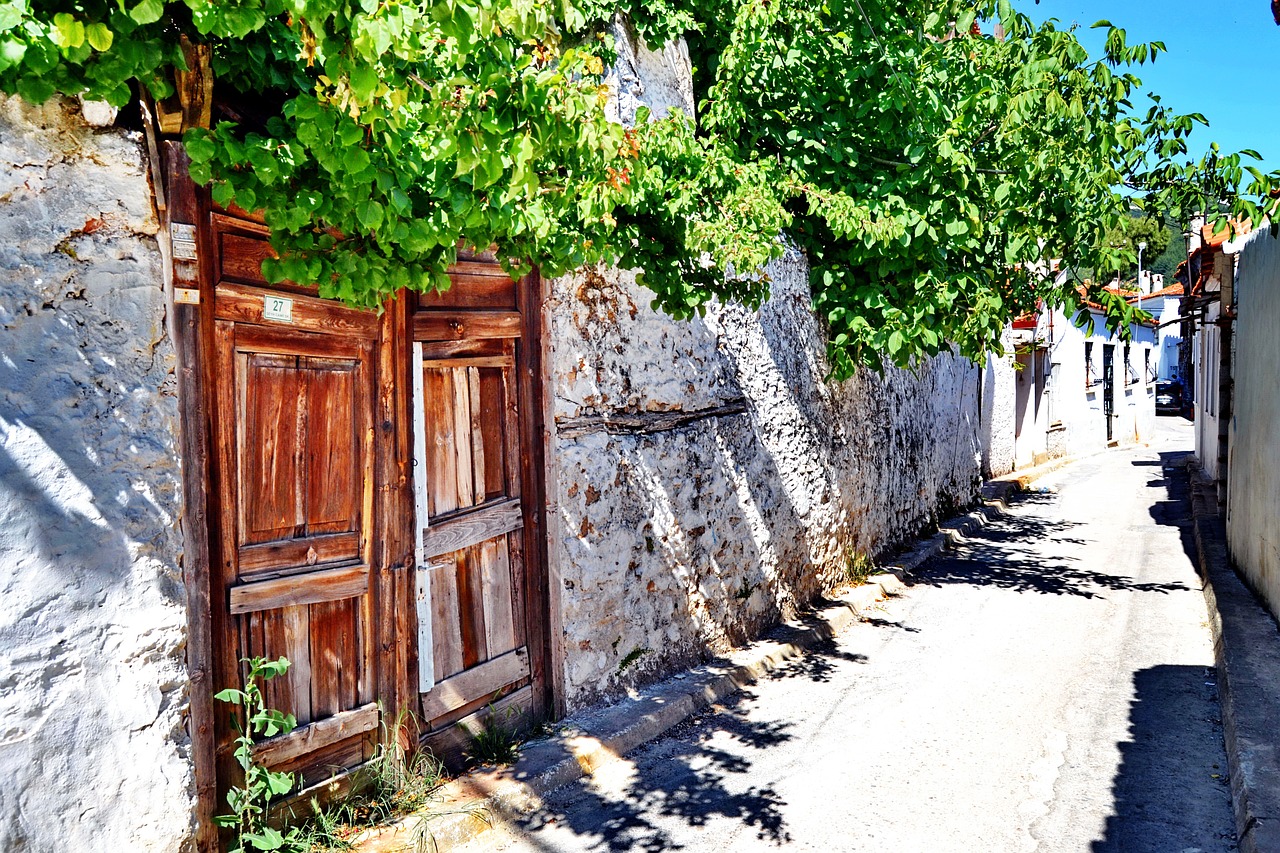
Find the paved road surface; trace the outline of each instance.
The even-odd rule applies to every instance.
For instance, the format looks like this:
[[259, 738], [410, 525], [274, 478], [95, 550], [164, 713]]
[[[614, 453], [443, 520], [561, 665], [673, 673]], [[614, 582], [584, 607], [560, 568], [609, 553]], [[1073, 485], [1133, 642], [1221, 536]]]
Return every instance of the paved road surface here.
[[1162, 419], [1160, 436], [1151, 448], [1107, 452], [1041, 481], [1008, 518], [986, 529], [959, 551], [928, 562], [915, 586], [833, 644], [604, 770], [596, 778], [560, 789], [515, 837], [488, 833], [467, 851], [751, 851], [778, 848], [819, 851], [1115, 851], [1119, 853], [1214, 853], [1236, 849], [1205, 607], [1188, 553], [1187, 508], [1179, 499], [1184, 479], [1161, 463], [1190, 446], [1190, 426], [1180, 420]]

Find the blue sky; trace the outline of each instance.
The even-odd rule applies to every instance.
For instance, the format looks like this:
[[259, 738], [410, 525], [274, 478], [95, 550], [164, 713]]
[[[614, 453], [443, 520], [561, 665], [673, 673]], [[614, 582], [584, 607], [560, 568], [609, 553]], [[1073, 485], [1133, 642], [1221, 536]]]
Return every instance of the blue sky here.
[[1039, 22], [1054, 17], [1066, 24], [1079, 22], [1078, 37], [1094, 56], [1101, 56], [1103, 30], [1087, 31], [1092, 23], [1104, 18], [1126, 30], [1129, 41], [1163, 41], [1169, 52], [1134, 71], [1143, 81], [1145, 91], [1159, 92], [1164, 103], [1180, 113], [1200, 112], [1210, 121], [1210, 127], [1197, 129], [1191, 139], [1191, 149], [1199, 154], [1214, 140], [1229, 152], [1252, 147], [1264, 156], [1264, 170], [1280, 169], [1280, 95], [1276, 94], [1275, 63], [1280, 54], [1280, 28], [1274, 22], [1267, 0], [1126, 0], [1122, 3], [1086, 0], [1015, 0], [1014, 6]]

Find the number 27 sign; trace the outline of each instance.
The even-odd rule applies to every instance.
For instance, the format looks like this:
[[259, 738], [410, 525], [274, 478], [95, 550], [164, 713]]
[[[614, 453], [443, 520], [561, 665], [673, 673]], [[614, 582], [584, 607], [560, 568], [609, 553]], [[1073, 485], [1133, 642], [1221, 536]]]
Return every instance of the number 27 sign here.
[[293, 300], [288, 298], [268, 295], [264, 296], [263, 319], [281, 322], [292, 322], [292, 314]]

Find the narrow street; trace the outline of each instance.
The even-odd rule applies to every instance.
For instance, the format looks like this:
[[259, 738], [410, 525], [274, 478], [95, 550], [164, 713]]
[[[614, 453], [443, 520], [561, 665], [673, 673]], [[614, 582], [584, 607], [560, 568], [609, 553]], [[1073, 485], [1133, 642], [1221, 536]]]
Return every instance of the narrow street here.
[[466, 849], [517, 851], [813, 850], [960, 851], [1234, 851], [1236, 847], [1205, 605], [1189, 553], [1184, 471], [1164, 464], [1191, 448], [1190, 424], [1163, 417], [1153, 446], [1098, 454], [1038, 482], [1009, 515], [985, 528], [959, 549], [925, 563], [912, 587], [830, 645], [584, 781], [557, 791], [516, 835], [488, 832]]

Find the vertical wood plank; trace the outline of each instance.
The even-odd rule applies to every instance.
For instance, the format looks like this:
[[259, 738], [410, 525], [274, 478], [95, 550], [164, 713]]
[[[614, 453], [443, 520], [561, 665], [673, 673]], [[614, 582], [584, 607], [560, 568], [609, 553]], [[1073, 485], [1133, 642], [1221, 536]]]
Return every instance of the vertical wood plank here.
[[488, 659], [484, 622], [484, 605], [479, 546], [471, 546], [456, 552], [459, 614], [464, 670]]
[[513, 619], [513, 602], [511, 576], [511, 563], [508, 551], [507, 536], [483, 542], [479, 547], [482, 593], [481, 597], [484, 607], [484, 627], [486, 646], [486, 657], [490, 659], [517, 647]]
[[544, 375], [541, 354], [542, 304], [540, 298], [540, 278], [536, 271], [521, 281], [518, 290], [522, 327], [522, 337], [516, 349], [517, 368], [519, 376], [519, 433], [521, 486], [524, 497], [522, 504], [525, 519], [523, 565], [519, 569], [526, 579], [524, 591], [525, 623], [534, 693], [534, 713], [547, 713], [557, 705], [547, 668], [550, 655], [550, 640], [546, 567], [545, 472], [542, 453], [542, 424]]
[[342, 634], [340, 647], [343, 651], [341, 659], [341, 686], [340, 695], [342, 711], [359, 707], [361, 665], [365, 657], [360, 647], [358, 626], [362, 609], [363, 597], [358, 597], [339, 602], [343, 607], [345, 615], [341, 623]]
[[[307, 358], [296, 358], [293, 373], [293, 380], [296, 387], [293, 403], [295, 414], [293, 420], [294, 432], [290, 458], [294, 472], [293, 494], [294, 500], [293, 536], [305, 536], [308, 511], [307, 498], [309, 492], [308, 469], [304, 457], [307, 439], [310, 403], [309, 399], [310, 383], [307, 379], [307, 374], [311, 371], [306, 370]], [[287, 404], [287, 398], [280, 403]]]
[[525, 624], [526, 620], [525, 591], [527, 580], [525, 576], [524, 539], [523, 531], [516, 530], [507, 535], [508, 561], [508, 570], [511, 581], [510, 596], [513, 615], [513, 633], [517, 647], [525, 645], [528, 639]]
[[474, 441], [472, 434], [471, 397], [469, 379], [469, 368], [460, 367], [450, 369], [454, 419], [453, 430], [454, 443], [453, 450], [455, 455], [454, 466], [457, 479], [456, 485], [457, 505], [461, 508], [475, 505], [474, 464], [472, 449]]
[[468, 432], [471, 455], [472, 489], [469, 502], [474, 506], [484, 503], [487, 492], [486, 486], [485, 427], [481, 402], [481, 393], [478, 368], [468, 366], [466, 373], [470, 422]]
[[[373, 622], [369, 627], [376, 642], [367, 644], [366, 672], [371, 676], [376, 672], [376, 695], [386, 714], [381, 732], [398, 739], [404, 748], [416, 748], [418, 741], [415, 719], [418, 706], [417, 661], [416, 574], [413, 561], [414, 525], [427, 519], [416, 519], [411, 474], [413, 462], [413, 424], [411, 406], [420, 404], [409, 391], [413, 386], [409, 348], [407, 295], [402, 293], [389, 299], [380, 317], [377, 356], [374, 459], [377, 501], [371, 521], [374, 547], [372, 596], [366, 606]], [[371, 680], [368, 696], [362, 695], [362, 700], [373, 697]], [[417, 465], [426, 465], [426, 459], [419, 459]]]
[[428, 570], [430, 575], [432, 607], [433, 649], [436, 677], [438, 682], [463, 669], [462, 639], [458, 605], [457, 582], [458, 569], [456, 557], [451, 555], [433, 562]]
[[455, 418], [453, 408], [452, 376], [450, 369], [425, 369], [424, 374], [424, 407], [426, 422], [428, 481], [428, 510], [432, 518], [455, 510], [458, 506], [457, 486], [458, 478], [456, 467], [457, 459], [454, 429]]
[[504, 451], [504, 400], [503, 371], [499, 368], [480, 368], [477, 372], [482, 448], [485, 463], [483, 480], [485, 501], [507, 495], [506, 455]]
[[286, 675], [291, 686], [291, 710], [300, 726], [312, 721], [310, 686], [310, 648], [309, 607], [305, 605], [296, 605], [281, 609], [283, 647], [280, 652], [290, 659], [291, 665]]
[[[255, 614], [262, 631], [262, 639], [261, 648], [254, 654], [269, 659], [274, 659], [286, 654], [287, 644], [282, 610], [269, 610]], [[295, 713], [296, 704], [294, 695], [292, 673], [294, 667], [290, 666], [290, 672], [281, 677], [265, 680], [262, 686], [264, 698], [268, 707], [288, 713]]]
[[239, 494], [240, 544], [254, 544], [292, 537], [301, 511], [297, 466], [301, 391], [295, 357], [238, 353], [236, 359], [237, 410], [227, 413], [234, 425], [238, 465]]
[[310, 604], [311, 696], [312, 719], [319, 720], [343, 710], [340, 691], [342, 644], [343, 635], [342, 624], [346, 601]]
[[305, 377], [309, 402], [306, 433], [303, 440], [306, 499], [305, 533], [312, 535], [356, 530], [362, 478], [359, 426], [360, 417], [355, 404], [362, 395], [355, 393], [357, 362], [309, 359]]
[[523, 467], [524, 455], [524, 438], [521, 431], [520, 400], [521, 389], [526, 385], [525, 376], [526, 369], [520, 357], [525, 348], [517, 346], [516, 341], [506, 341], [507, 353], [516, 358], [516, 366], [502, 371], [503, 413], [501, 418], [503, 438], [505, 443], [506, 481], [506, 494], [511, 497], [520, 497], [522, 493], [521, 486], [524, 473]]

